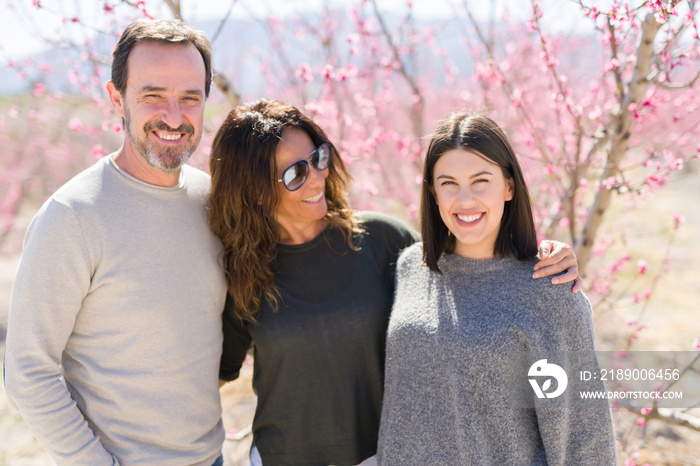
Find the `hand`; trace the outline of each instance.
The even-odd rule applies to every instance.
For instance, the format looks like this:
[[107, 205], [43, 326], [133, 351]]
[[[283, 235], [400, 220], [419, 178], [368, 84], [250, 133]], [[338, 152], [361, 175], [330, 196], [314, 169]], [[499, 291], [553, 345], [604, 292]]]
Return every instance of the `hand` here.
[[568, 244], [555, 241], [545, 240], [539, 245], [540, 261], [534, 267], [535, 272], [533, 278], [541, 278], [557, 274], [566, 271], [563, 275], [552, 278], [551, 282], [554, 284], [561, 284], [574, 281], [572, 292], [576, 293], [582, 289], [582, 281], [578, 272], [578, 262], [572, 248]]

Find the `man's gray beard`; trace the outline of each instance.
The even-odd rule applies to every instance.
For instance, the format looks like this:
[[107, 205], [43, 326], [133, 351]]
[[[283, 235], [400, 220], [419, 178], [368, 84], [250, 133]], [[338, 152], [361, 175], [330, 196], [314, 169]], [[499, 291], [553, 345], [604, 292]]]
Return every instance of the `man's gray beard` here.
[[181, 153], [175, 154], [176, 148], [163, 148], [166, 155], [164, 158], [150, 143], [137, 141], [132, 132], [130, 122], [130, 112], [125, 108], [125, 129], [132, 144], [147, 163], [151, 167], [155, 168], [168, 174], [175, 173], [186, 163], [200, 141], [201, 137], [194, 140], [190, 139]]
[[193, 151], [190, 143], [188, 143], [184, 149], [179, 155], [179, 157], [161, 157], [160, 155], [154, 148], [147, 145], [143, 148], [139, 147], [139, 151], [146, 161], [148, 165], [169, 174], [175, 173], [187, 162]]

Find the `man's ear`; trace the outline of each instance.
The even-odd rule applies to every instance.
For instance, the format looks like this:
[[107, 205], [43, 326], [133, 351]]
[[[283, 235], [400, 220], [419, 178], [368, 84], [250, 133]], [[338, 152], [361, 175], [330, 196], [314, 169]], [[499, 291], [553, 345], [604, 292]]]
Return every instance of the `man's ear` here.
[[111, 102], [114, 108], [116, 113], [124, 119], [125, 114], [124, 109], [124, 103], [122, 94], [117, 90], [112, 81], [108, 81], [106, 86], [109, 96]]

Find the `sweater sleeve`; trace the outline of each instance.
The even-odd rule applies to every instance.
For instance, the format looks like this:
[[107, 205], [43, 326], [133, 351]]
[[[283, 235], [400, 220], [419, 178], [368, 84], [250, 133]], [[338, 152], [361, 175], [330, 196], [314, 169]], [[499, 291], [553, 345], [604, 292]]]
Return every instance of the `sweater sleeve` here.
[[223, 322], [223, 348], [220, 366], [219, 379], [226, 381], [230, 381], [235, 379], [239, 376], [240, 370], [245, 359], [248, 350], [251, 345], [252, 338], [247, 328], [246, 323], [236, 316], [233, 308], [234, 304], [230, 295], [227, 295], [226, 302], [222, 318]]
[[546, 328], [533, 349], [536, 358], [550, 357], [550, 363], [555, 361], [568, 372], [568, 387], [558, 398], [535, 399], [535, 407], [540, 434], [544, 444], [548, 464], [557, 465], [571, 464], [584, 465], [617, 465], [615, 439], [610, 408], [607, 400], [580, 400], [579, 393], [580, 383], [575, 377], [581, 369], [599, 368], [594, 345], [594, 333], [589, 299], [582, 293], [572, 294], [558, 286], [548, 284], [545, 291], [541, 296], [541, 307], [546, 307]]
[[102, 445], [98, 437], [92, 430], [61, 379], [63, 375], [60, 365], [83, 300], [89, 292], [92, 273], [92, 266], [79, 220], [72, 210], [54, 200], [49, 200], [32, 221], [25, 237], [24, 249], [13, 285], [8, 322], [5, 361], [5, 385], [8, 398], [17, 408], [40, 442], [59, 464], [102, 465], [114, 465], [118, 462]]

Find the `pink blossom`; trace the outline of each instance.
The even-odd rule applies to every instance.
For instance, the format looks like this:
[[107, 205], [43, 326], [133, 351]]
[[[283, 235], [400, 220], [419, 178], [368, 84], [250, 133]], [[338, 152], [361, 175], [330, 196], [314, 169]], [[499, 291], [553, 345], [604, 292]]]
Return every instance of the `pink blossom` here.
[[326, 79], [333, 79], [333, 66], [329, 64], [325, 65], [321, 72], [322, 76]]
[[647, 176], [647, 184], [650, 188], [654, 189], [662, 184], [662, 180], [657, 176], [651, 174]]
[[603, 185], [607, 190], [611, 189], [616, 185], [617, 181], [615, 177], [613, 176], [614, 177], [605, 178], [607, 179], [603, 180]]
[[32, 94], [37, 97], [40, 97], [44, 95], [46, 91], [46, 87], [43, 83], [39, 82], [35, 84], [33, 89]]
[[641, 408], [640, 413], [641, 411], [641, 414], [646, 416], [646, 415], [650, 414], [652, 410], [649, 408]]
[[604, 68], [604, 72], [607, 73], [618, 68], [620, 64], [618, 58], [614, 58], [609, 61], [609, 62], [605, 64]]
[[602, 109], [598, 106], [596, 106], [593, 110], [588, 113], [588, 118], [592, 120], [595, 120], [599, 118], [602, 114]]
[[674, 224], [674, 228], [676, 229], [680, 228], [678, 227], [685, 222], [685, 218], [684, 216], [679, 214], [675, 214], [673, 217]]
[[295, 73], [295, 75], [302, 78], [306, 83], [313, 81], [313, 73], [311, 68], [308, 63], [301, 63]]
[[607, 249], [607, 246], [603, 243], [598, 243], [593, 246], [592, 251], [593, 255], [595, 256], [599, 256], [604, 254]]
[[533, 19], [528, 19], [527, 22], [528, 32], [532, 33], [533, 32], [537, 29], [535, 20]]
[[407, 206], [405, 210], [407, 218], [410, 220], [415, 220], [417, 216], [418, 208], [417, 204], [415, 203], [411, 203], [411, 204]]
[[75, 117], [74, 117], [69, 120], [68, 125], [69, 129], [78, 132], [82, 131], [84, 128], [84, 126], [82, 122], [79, 118]]
[[96, 145], [92, 147], [92, 154], [95, 158], [99, 159], [105, 156], [105, 152], [103, 146], [99, 144]]
[[362, 187], [362, 191], [375, 197], [378, 193], [379, 195], [379, 190], [377, 186], [372, 182], [366, 182]]
[[638, 266], [637, 271], [638, 274], [643, 275], [647, 270], [649, 266], [646, 260], [640, 259], [642, 260], [638, 260], [637, 265]]

